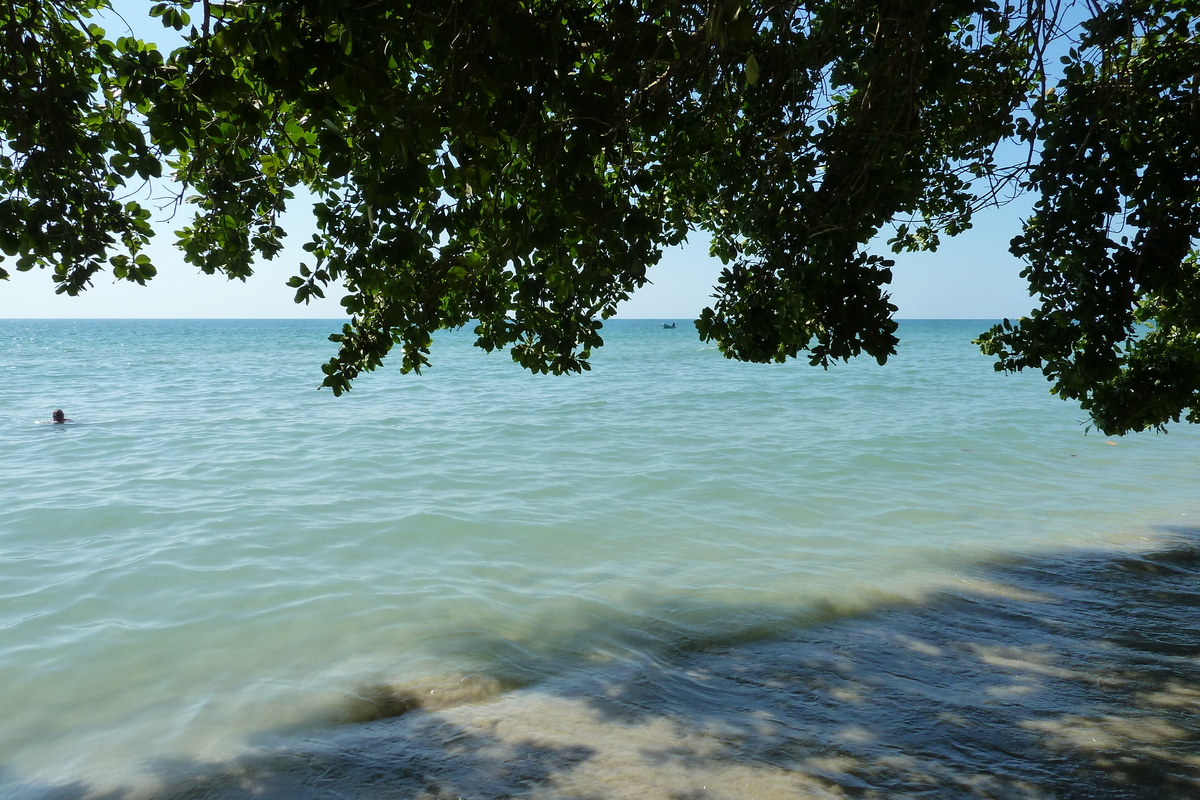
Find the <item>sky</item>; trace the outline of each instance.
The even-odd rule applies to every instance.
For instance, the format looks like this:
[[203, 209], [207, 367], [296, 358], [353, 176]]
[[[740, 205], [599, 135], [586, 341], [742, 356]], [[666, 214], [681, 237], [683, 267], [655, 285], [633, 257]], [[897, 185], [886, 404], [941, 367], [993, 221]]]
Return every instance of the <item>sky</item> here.
[[[309, 237], [308, 222], [300, 213], [283, 223], [290, 234], [283, 252], [273, 262], [262, 262], [247, 282], [227, 280], [223, 275], [208, 276], [186, 263], [174, 248], [172, 231], [185, 224], [184, 217], [156, 219], [157, 236], [149, 251], [160, 273], [144, 287], [114, 280], [108, 272], [98, 276], [92, 288], [75, 298], [55, 294], [50, 273], [39, 270], [14, 274], [9, 281], [0, 281], [0, 318], [343, 318], [339, 292], [305, 306], [293, 303], [294, 292], [284, 284], [304, 258], [300, 247]], [[1019, 232], [1022, 216], [1028, 213], [1029, 202], [1020, 202], [977, 214], [974, 227], [932, 253], [897, 255], [890, 293], [900, 319], [941, 318], [997, 319], [1025, 315], [1034, 305], [1019, 274], [1022, 264], [1008, 253], [1008, 241]], [[710, 301], [722, 265], [707, 253], [707, 239], [697, 234], [689, 243], [669, 251], [648, 274], [650, 282], [619, 307], [618, 318], [693, 320]], [[146, 0], [114, 0], [114, 6], [134, 28], [138, 36], [170, 47], [158, 22], [145, 16]], [[115, 22], [105, 24], [112, 36], [120, 35]], [[881, 243], [870, 251], [886, 255], [888, 249]]]
[[[307, 306], [293, 303], [294, 291], [284, 285], [302, 259], [301, 244], [309, 238], [302, 225], [289, 228], [288, 246], [276, 260], [259, 264], [255, 274], [245, 282], [202, 274], [173, 249], [171, 231], [182, 224], [179, 220], [157, 222], [158, 235], [150, 251], [160, 273], [144, 287], [114, 280], [108, 272], [97, 276], [93, 287], [78, 297], [57, 296], [48, 271], [14, 272], [10, 281], [0, 282], [0, 318], [343, 318], [338, 292]], [[1019, 277], [1021, 263], [1008, 253], [1008, 240], [1019, 232], [1024, 204], [1018, 204], [978, 214], [974, 228], [954, 239], [946, 240], [936, 253], [897, 254], [891, 293], [899, 318], [918, 319], [938, 318], [993, 319], [1026, 315], [1033, 306], [1024, 280]], [[651, 281], [620, 307], [617, 318], [693, 319], [709, 304], [722, 264], [707, 254], [707, 242], [699, 235], [684, 246], [670, 250], [648, 274]], [[887, 253], [882, 245], [872, 252]]]

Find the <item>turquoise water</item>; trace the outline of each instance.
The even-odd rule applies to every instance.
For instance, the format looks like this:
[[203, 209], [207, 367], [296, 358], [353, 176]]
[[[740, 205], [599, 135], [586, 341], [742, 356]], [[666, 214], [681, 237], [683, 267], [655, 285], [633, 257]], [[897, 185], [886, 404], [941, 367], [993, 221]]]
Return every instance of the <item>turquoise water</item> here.
[[[831, 620], [850, 620], [884, 607], [929, 605], [943, 591], [988, 585], [982, 570], [1015, 560], [1156, 547], [1166, 528], [1194, 527], [1200, 511], [1200, 431], [1108, 439], [1086, 429], [1079, 408], [1050, 397], [1040, 376], [999, 376], [969, 342], [988, 325], [978, 321], [903, 322], [900, 354], [885, 367], [859, 362], [824, 371], [801, 364], [762, 366], [733, 363], [697, 340], [689, 322], [667, 331], [656, 321], [616, 321], [587, 375], [559, 378], [527, 375], [502, 354], [480, 353], [465, 330], [439, 335], [425, 376], [400, 376], [396, 366], [363, 378], [341, 399], [316, 389], [334, 323], [306, 321], [0, 321], [0, 796], [39, 797], [55, 792], [171, 792], [182, 778], [420, 706], [442, 715], [478, 713], [555, 686], [749, 643], [779, 642]], [[572, 709], [537, 707], [544, 724], [579, 725]], [[62, 427], [39, 423], [60, 407], [75, 421]], [[601, 783], [621, 769], [594, 765]]]

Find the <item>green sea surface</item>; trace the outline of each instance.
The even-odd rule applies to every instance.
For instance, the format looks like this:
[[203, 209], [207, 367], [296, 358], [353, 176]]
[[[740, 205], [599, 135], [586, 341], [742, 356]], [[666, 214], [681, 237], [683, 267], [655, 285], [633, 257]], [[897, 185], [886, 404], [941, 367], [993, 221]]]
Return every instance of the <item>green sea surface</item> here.
[[[690, 322], [612, 321], [589, 374], [557, 378], [525, 374], [504, 355], [478, 352], [467, 329], [439, 335], [426, 374], [401, 376], [396, 365], [363, 377], [340, 399], [316, 388], [335, 323], [315, 321], [11, 321], [0, 321], [0, 793], [10, 798], [255, 797], [1067, 797], [1078, 781], [1079, 730], [1098, 732], [1117, 753], [1154, 739], [1161, 775], [1132, 781], [1155, 799], [1196, 790], [1200, 652], [1187, 649], [1200, 625], [1194, 591], [1200, 506], [1200, 431], [1108, 438], [1088, 429], [1079, 408], [1051, 397], [1040, 375], [1000, 376], [970, 343], [987, 321], [903, 321], [899, 354], [885, 367], [861, 361], [830, 368], [732, 363], [697, 338]], [[1075, 674], [1088, 686], [1125, 679], [1128, 698], [1112, 708], [1076, 692]], [[1126, 627], [1143, 637], [1125, 653], [1098, 645]], [[1119, 771], [1089, 755], [1083, 762], [1103, 790]], [[1121, 716], [1145, 694], [1164, 698], [1134, 722]], [[1121, 622], [1122, 608], [1144, 608], [1148, 622]], [[1027, 776], [1020, 772], [1042, 746], [1048, 760]], [[1139, 594], [1122, 607], [1104, 587]], [[74, 422], [45, 424], [56, 407]], [[972, 754], [957, 750], [970, 730]]]

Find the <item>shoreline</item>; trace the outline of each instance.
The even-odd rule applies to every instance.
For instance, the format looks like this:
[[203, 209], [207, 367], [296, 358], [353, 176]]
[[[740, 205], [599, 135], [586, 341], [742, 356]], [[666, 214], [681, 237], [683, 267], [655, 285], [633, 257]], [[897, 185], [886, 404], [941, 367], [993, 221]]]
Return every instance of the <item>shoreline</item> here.
[[509, 691], [482, 678], [460, 698], [427, 707], [393, 706], [398, 714], [275, 740], [258, 754], [220, 764], [182, 763], [151, 765], [152, 786], [19, 786], [16, 797], [63, 800], [222, 800], [471, 798], [778, 798], [927, 797], [940, 798], [1133, 798], [1185, 800], [1200, 790], [1200, 590], [1200, 529], [1175, 528], [1145, 553], [1127, 549], [1070, 551], [986, 566], [956, 589], [945, 587], [924, 604], [885, 606], [865, 614], [814, 623], [788, 636], [702, 648], [634, 663], [608, 665]]

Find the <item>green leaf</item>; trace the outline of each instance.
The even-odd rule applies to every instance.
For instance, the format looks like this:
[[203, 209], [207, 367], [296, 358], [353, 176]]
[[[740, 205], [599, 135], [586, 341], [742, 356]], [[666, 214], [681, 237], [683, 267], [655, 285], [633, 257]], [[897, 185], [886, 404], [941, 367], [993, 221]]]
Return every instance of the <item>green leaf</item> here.
[[746, 80], [747, 84], [752, 86], [758, 83], [760, 75], [759, 66], [757, 60], [752, 53], [746, 61], [745, 68]]

